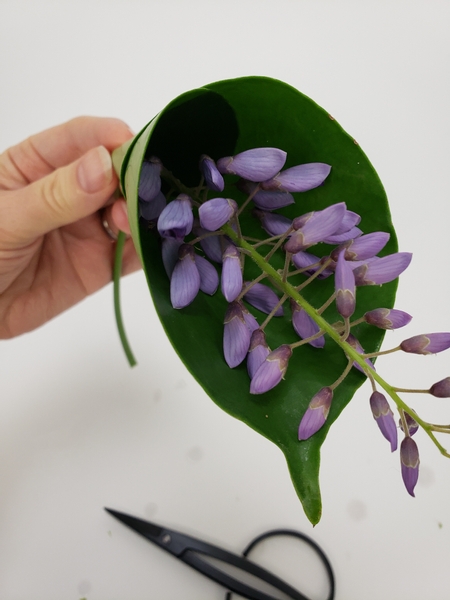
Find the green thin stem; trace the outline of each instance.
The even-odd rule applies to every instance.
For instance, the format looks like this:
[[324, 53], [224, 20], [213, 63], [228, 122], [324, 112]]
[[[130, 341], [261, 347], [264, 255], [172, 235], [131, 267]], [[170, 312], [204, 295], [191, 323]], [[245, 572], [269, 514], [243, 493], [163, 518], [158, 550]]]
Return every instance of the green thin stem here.
[[126, 234], [119, 230], [116, 247], [113, 271], [113, 285], [114, 307], [116, 322], [122, 346], [130, 366], [132, 367], [137, 364], [128, 341], [125, 331], [122, 318], [120, 300], [120, 281], [122, 269], [122, 262], [124, 245], [126, 240]]

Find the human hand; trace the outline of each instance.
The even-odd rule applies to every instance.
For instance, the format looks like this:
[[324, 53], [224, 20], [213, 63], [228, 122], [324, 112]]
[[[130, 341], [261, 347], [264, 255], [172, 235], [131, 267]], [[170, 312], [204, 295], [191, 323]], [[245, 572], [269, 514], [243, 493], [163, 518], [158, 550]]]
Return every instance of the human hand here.
[[[131, 138], [133, 134], [123, 122], [109, 118], [80, 117], [35, 135], [0, 154], [0, 338], [11, 338], [36, 328], [105, 285], [111, 280], [115, 245], [102, 224], [101, 209], [106, 206], [105, 213], [111, 229], [129, 232], [125, 201], [121, 199], [112, 202], [111, 198], [118, 185], [118, 180], [112, 167], [110, 152]], [[123, 258], [123, 275], [137, 270], [140, 265], [130, 237], [125, 244]]]

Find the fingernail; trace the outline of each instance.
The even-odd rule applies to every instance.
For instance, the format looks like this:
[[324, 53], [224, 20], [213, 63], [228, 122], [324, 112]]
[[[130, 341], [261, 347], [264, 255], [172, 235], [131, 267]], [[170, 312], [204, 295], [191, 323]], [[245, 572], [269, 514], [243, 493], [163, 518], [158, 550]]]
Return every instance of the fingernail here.
[[83, 191], [91, 194], [100, 191], [110, 184], [113, 177], [111, 156], [105, 147], [100, 146], [91, 150], [83, 156], [78, 165], [77, 172], [77, 177], [79, 184]]

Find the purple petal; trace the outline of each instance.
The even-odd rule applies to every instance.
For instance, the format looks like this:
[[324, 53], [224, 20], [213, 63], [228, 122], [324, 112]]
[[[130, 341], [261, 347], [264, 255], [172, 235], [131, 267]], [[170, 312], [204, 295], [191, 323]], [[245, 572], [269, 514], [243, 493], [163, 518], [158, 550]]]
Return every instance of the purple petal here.
[[430, 334], [426, 334], [418, 335], [403, 341], [400, 345], [400, 347], [404, 352], [420, 354], [426, 355], [431, 354], [435, 354], [450, 348], [450, 333], [432, 333]]
[[364, 261], [375, 256], [379, 252], [382, 250], [389, 240], [391, 234], [384, 232], [374, 232], [353, 239], [341, 247], [336, 249], [332, 254], [332, 257], [337, 256], [345, 248], [345, 259], [351, 261], [360, 260]]
[[198, 225], [193, 226], [193, 232], [196, 237], [201, 237], [206, 234], [210, 234], [200, 241], [200, 244], [204, 252], [209, 259], [213, 261], [222, 264], [222, 257], [224, 249], [222, 246], [224, 239], [224, 237], [220, 235], [211, 235], [211, 232], [209, 232]]
[[283, 235], [285, 233], [291, 228], [292, 224], [292, 220], [282, 215], [268, 212], [257, 209], [253, 209], [252, 214], [260, 220], [262, 226], [267, 233], [271, 236]]
[[159, 192], [153, 200], [144, 202], [139, 199], [139, 206], [140, 216], [144, 219], [148, 221], [153, 221], [158, 219], [161, 213], [164, 209], [167, 203], [166, 199], [162, 192]]
[[292, 350], [289, 345], [282, 345], [275, 350], [268, 354], [266, 358], [255, 373], [251, 381], [250, 388], [250, 393], [255, 394], [263, 394], [279, 384], [287, 369], [289, 360], [292, 355]]
[[336, 244], [340, 244], [347, 241], [357, 238], [362, 235], [362, 231], [357, 227], [355, 227], [345, 232], [335, 234], [324, 239], [323, 242], [330, 245]]
[[243, 280], [242, 271], [239, 252], [234, 245], [230, 244], [226, 249], [223, 255], [223, 259], [221, 279], [221, 289], [224, 296], [228, 302], [232, 302], [238, 297], [242, 290]]
[[[295, 266], [299, 269], [303, 269], [311, 266], [312, 268], [307, 271], [305, 271], [305, 275], [311, 276], [320, 268], [322, 259], [316, 256], [309, 253], [303, 251], [299, 251], [299, 252], [292, 255], [292, 261]], [[333, 274], [333, 270], [331, 268], [327, 268], [316, 278], [320, 279], [324, 279], [328, 277]], [[328, 257], [324, 257], [325, 259]]]
[[254, 182], [260, 182], [269, 179], [279, 172], [286, 160], [286, 152], [276, 148], [257, 148], [248, 150], [240, 153], [232, 157], [225, 157], [218, 160], [217, 165], [218, 170], [223, 174], [233, 174], [238, 175], [244, 179]]
[[178, 260], [178, 253], [179, 249], [183, 242], [180, 240], [172, 238], [162, 238], [162, 258], [164, 267], [169, 279], [171, 278], [174, 268]]
[[200, 276], [195, 261], [195, 255], [192, 246], [187, 244], [182, 244], [179, 250], [179, 259], [174, 268], [171, 279], [170, 286], [170, 297], [173, 308], [178, 309], [184, 308], [194, 300], [200, 288]]
[[228, 307], [225, 315], [224, 324], [223, 350], [225, 359], [229, 367], [233, 368], [239, 365], [245, 358], [248, 352], [251, 334], [245, 322], [241, 306], [238, 302], [232, 302]]
[[412, 320], [412, 316], [405, 312], [397, 309], [378, 308], [371, 311], [365, 312], [364, 317], [365, 321], [370, 324], [383, 329], [387, 329], [391, 330], [400, 328], [407, 325]]
[[[405, 411], [404, 416], [406, 422], [409, 435], [412, 436], [418, 431], [419, 427], [418, 423], [407, 413]], [[400, 429], [404, 432], [405, 432], [402, 419], [399, 419], [399, 423]]]
[[401, 442], [400, 453], [402, 477], [406, 488], [409, 494], [414, 497], [414, 489], [418, 480], [420, 460], [417, 445], [411, 437], [407, 437]]
[[138, 191], [138, 195], [140, 199], [146, 202], [153, 200], [158, 194], [161, 188], [161, 183], [160, 174], [162, 165], [159, 159], [152, 158], [150, 161], [144, 161], [141, 167]]
[[295, 229], [300, 224], [301, 228], [294, 232], [288, 241], [285, 245], [285, 250], [294, 254], [324, 240], [335, 232], [341, 224], [344, 215], [346, 211], [346, 207], [345, 203], [339, 203], [330, 206], [323, 210], [314, 212], [305, 222], [303, 217], [294, 220], [293, 224]]
[[349, 318], [354, 312], [356, 304], [355, 295], [355, 279], [353, 271], [348, 264], [344, 257], [345, 250], [342, 250], [338, 257], [336, 265], [335, 278], [336, 302], [336, 307], [339, 313], [345, 318]]
[[238, 207], [236, 202], [232, 199], [220, 198], [214, 198], [203, 203], [199, 208], [199, 218], [201, 227], [209, 231], [215, 231], [221, 227], [230, 220], [237, 211]]
[[[252, 197], [254, 204], [259, 208], [270, 211], [279, 209], [295, 203], [294, 197], [289, 192], [258, 190]], [[258, 184], [248, 181], [240, 180], [237, 186], [239, 190], [249, 195], [254, 193], [255, 189], [258, 185]]]
[[247, 368], [249, 376], [252, 379], [258, 369], [262, 364], [270, 353], [270, 350], [267, 344], [265, 335], [263, 331], [257, 328], [252, 334], [247, 359]]
[[322, 163], [309, 163], [298, 165], [285, 170], [274, 177], [269, 181], [264, 181], [263, 188], [269, 190], [280, 190], [290, 192], [302, 192], [310, 190], [317, 187], [322, 184], [329, 174], [332, 168], [329, 165]]
[[259, 329], [259, 324], [255, 317], [250, 313], [244, 305], [242, 305], [242, 309], [244, 317], [246, 324], [250, 331], [252, 334], [255, 330]]
[[370, 400], [370, 404], [373, 415], [382, 434], [390, 443], [392, 452], [396, 450], [398, 441], [397, 428], [392, 411], [385, 397], [382, 393], [376, 391], [372, 393]]
[[[313, 336], [318, 333], [320, 329], [316, 322], [308, 315], [304, 309], [291, 299], [292, 321], [294, 329], [299, 337], [303, 339], [306, 339]], [[325, 344], [325, 340], [324, 335], [318, 338], [309, 342], [310, 345], [317, 348], [323, 348]]]
[[223, 178], [216, 165], [212, 158], [204, 154], [200, 159], [200, 169], [205, 180], [207, 186], [210, 190], [217, 191], [223, 191], [224, 187], [224, 182]]
[[412, 257], [412, 253], [400, 252], [379, 258], [376, 260], [369, 260], [363, 265], [359, 266], [354, 270], [356, 286], [369, 285], [380, 285], [391, 281], [397, 278], [410, 264]]
[[207, 294], [212, 295], [216, 292], [219, 284], [219, 277], [217, 272], [214, 266], [207, 260], [201, 256], [195, 255], [195, 261], [200, 277], [200, 290]]
[[347, 209], [344, 215], [340, 226], [336, 232], [337, 235], [342, 234], [348, 232], [356, 227], [360, 223], [361, 219], [360, 215]]
[[[269, 315], [278, 303], [280, 299], [274, 291], [266, 285], [259, 283], [253, 285], [243, 297], [245, 301], [261, 311]], [[281, 305], [277, 310], [274, 316], [284, 316], [284, 311]], [[245, 282], [246, 287], [252, 282], [247, 282]]]
[[324, 387], [313, 397], [300, 423], [298, 433], [298, 437], [299, 441], [308, 439], [322, 427], [326, 421], [330, 408], [333, 395], [333, 390], [329, 387]]
[[191, 232], [193, 224], [192, 200], [186, 194], [180, 194], [177, 198], [168, 204], [161, 213], [157, 225], [158, 231], [162, 237], [170, 237], [183, 240], [182, 239]]

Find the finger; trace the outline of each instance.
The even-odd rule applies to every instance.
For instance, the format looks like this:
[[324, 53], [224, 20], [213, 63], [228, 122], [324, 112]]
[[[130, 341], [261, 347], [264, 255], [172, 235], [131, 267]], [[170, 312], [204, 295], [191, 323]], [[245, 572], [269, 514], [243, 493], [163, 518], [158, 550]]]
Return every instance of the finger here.
[[[65, 225], [75, 222], [96, 212], [105, 204], [116, 188], [118, 181], [112, 167], [111, 156], [105, 147], [99, 146], [86, 153], [82, 158], [67, 166], [57, 170], [22, 189], [4, 193], [2, 201], [2, 212], [8, 216], [3, 219], [3, 238], [9, 238], [11, 245], [22, 245], [33, 241], [40, 236]], [[10, 230], [5, 231], [9, 223]]]
[[110, 213], [110, 217], [108, 220], [113, 231], [122, 231], [129, 235], [131, 234], [130, 225], [129, 226], [127, 207], [125, 200], [119, 199], [111, 206]]
[[89, 150], [100, 145], [111, 151], [124, 143], [134, 135], [125, 123], [117, 119], [111, 118], [79, 117], [32, 136], [23, 142], [11, 148], [0, 156], [0, 186], [6, 189], [16, 189], [47, 175], [55, 169], [68, 164], [79, 158]]

